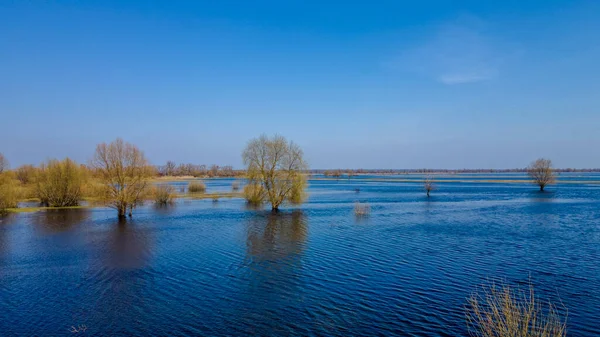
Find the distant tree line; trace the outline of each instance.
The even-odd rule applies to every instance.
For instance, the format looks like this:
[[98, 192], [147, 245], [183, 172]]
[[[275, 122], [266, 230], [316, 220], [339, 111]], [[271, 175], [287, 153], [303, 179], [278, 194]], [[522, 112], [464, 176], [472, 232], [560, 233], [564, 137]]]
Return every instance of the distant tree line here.
[[168, 176], [179, 177], [183, 176], [200, 177], [232, 177], [241, 176], [246, 173], [242, 170], [234, 170], [232, 166], [224, 166], [212, 165], [209, 167], [206, 165], [197, 165], [189, 163], [187, 164], [177, 164], [173, 161], [169, 161], [164, 165], [157, 167], [158, 176]]
[[[529, 167], [524, 168], [502, 169], [424, 169], [426, 168], [418, 169], [311, 169], [306, 172], [310, 174], [320, 174], [331, 177], [352, 176], [360, 174], [441, 174], [453, 174], [476, 173], [529, 173]], [[579, 172], [583, 173], [596, 172], [600, 172], [600, 168], [584, 168], [580, 169], [572, 168], [554, 168], [553, 172], [560, 173]]]

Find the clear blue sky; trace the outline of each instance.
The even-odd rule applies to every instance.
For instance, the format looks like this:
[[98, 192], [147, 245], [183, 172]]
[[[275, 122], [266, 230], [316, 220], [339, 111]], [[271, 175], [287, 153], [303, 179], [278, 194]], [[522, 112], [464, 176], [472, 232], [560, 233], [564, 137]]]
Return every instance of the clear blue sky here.
[[91, 157], [97, 143], [121, 137], [139, 146], [153, 163], [184, 162], [241, 166], [240, 153], [248, 140], [263, 133], [279, 133], [301, 145], [312, 168], [521, 168], [537, 157], [551, 157], [556, 167], [600, 167], [600, 1], [480, 1], [198, 1], [102, 0], [41, 1], [0, 0], [0, 149], [14, 166], [68, 156], [84, 163]]

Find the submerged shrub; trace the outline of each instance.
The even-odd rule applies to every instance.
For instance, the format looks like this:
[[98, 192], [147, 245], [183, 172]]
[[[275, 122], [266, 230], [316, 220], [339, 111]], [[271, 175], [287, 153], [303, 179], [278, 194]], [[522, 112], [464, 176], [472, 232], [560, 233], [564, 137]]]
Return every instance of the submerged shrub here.
[[354, 212], [357, 217], [365, 217], [370, 215], [370, 205], [366, 203], [355, 202]]
[[51, 207], [58, 207], [77, 206], [82, 196], [82, 192], [85, 181], [85, 175], [79, 165], [67, 157], [64, 161], [51, 160], [40, 168], [36, 188], [36, 193], [42, 204]]
[[9, 173], [4, 173], [0, 175], [0, 214], [4, 213], [10, 208], [17, 208], [20, 195], [18, 181], [14, 179]]
[[165, 206], [169, 205], [173, 203], [175, 198], [175, 190], [173, 186], [164, 184], [166, 185], [159, 185], [154, 187], [152, 191], [152, 195], [154, 199], [155, 204], [159, 206]]
[[470, 335], [480, 337], [566, 337], [566, 323], [560, 316], [555, 306], [550, 303], [543, 305], [536, 297], [531, 284], [527, 292], [518, 288], [514, 289], [507, 285], [499, 285], [492, 284], [483, 287], [469, 298], [467, 309], [467, 319]]
[[244, 187], [243, 191], [244, 197], [248, 204], [256, 206], [264, 204], [265, 198], [265, 190], [261, 184], [255, 183], [249, 183]]
[[431, 197], [430, 196], [431, 191], [435, 190], [434, 180], [433, 177], [429, 176], [426, 176], [424, 181], [423, 184], [424, 189], [426, 192], [427, 197]]
[[201, 181], [193, 181], [188, 184], [188, 192], [191, 193], [204, 193], [206, 190], [206, 185]]
[[232, 191], [234, 191], [234, 192], [239, 190], [240, 188], [240, 183], [238, 181], [234, 181], [232, 184]]

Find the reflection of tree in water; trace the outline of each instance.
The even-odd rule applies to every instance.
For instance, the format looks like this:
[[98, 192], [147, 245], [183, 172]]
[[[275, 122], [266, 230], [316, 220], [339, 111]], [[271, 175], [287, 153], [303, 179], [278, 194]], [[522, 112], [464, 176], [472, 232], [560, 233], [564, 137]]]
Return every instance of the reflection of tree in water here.
[[303, 303], [303, 289], [300, 285], [302, 274], [302, 257], [307, 234], [307, 224], [306, 219], [302, 212], [274, 215], [269, 213], [255, 214], [249, 221], [247, 225], [247, 267], [243, 276], [247, 284], [236, 297], [240, 301], [231, 316], [236, 317], [237, 323], [244, 333], [250, 335], [254, 334], [267, 335], [282, 335], [281, 316], [292, 307], [301, 307]]
[[14, 218], [15, 218], [15, 214], [9, 213], [4, 215], [0, 215], [0, 277], [2, 274], [3, 266], [4, 262], [4, 258], [9, 252], [10, 238], [8, 237], [9, 233], [10, 227]]
[[115, 269], [135, 269], [144, 267], [149, 260], [151, 248], [151, 240], [150, 236], [151, 230], [144, 224], [137, 223], [133, 220], [129, 219], [127, 220], [120, 220], [116, 223], [108, 225], [105, 233], [104, 244], [103, 260], [104, 268]]
[[51, 209], [38, 213], [39, 215], [35, 220], [36, 224], [45, 232], [54, 233], [62, 232], [70, 229], [79, 224], [80, 224], [89, 219], [90, 215], [90, 211], [87, 209], [64, 209], [50, 210]]
[[102, 224], [103, 230], [97, 234], [101, 235], [94, 244], [100, 249], [99, 264], [92, 267], [91, 271], [96, 282], [86, 290], [91, 293], [85, 295], [86, 299], [92, 301], [89, 312], [80, 314], [88, 319], [84, 322], [90, 322], [87, 326], [98, 325], [103, 325], [102, 331], [108, 331], [116, 335], [136, 335], [141, 331], [147, 329], [143, 325], [144, 320], [139, 320], [142, 311], [146, 310], [148, 304], [145, 300], [150, 297], [148, 293], [153, 277], [151, 270], [148, 266], [151, 257], [152, 243], [152, 228], [147, 224], [130, 219]]
[[306, 220], [302, 212], [297, 211], [290, 214], [260, 214], [252, 218], [248, 224], [247, 233], [247, 245], [248, 257], [254, 261], [258, 262], [263, 261], [273, 261], [281, 258], [297, 256], [302, 252], [307, 233]]

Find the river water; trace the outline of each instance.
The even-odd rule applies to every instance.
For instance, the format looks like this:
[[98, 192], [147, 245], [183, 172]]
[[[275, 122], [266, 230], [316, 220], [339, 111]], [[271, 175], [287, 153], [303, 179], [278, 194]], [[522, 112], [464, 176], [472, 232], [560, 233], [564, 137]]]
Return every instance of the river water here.
[[[512, 285], [533, 285], [539, 298], [559, 303], [560, 312], [568, 311], [568, 333], [572, 336], [600, 336], [600, 184], [600, 174], [562, 174], [560, 183], [541, 193], [528, 184], [485, 182], [491, 180], [518, 180], [519, 175], [486, 175], [456, 175], [438, 179], [437, 188], [427, 199], [418, 177], [413, 182], [395, 181], [406, 177], [355, 177], [348, 180], [310, 180], [309, 202], [273, 217], [269, 212], [248, 209], [241, 199], [201, 200], [180, 200], [169, 209], [157, 209], [149, 205], [138, 209], [128, 223], [118, 223], [114, 210], [101, 208], [16, 214], [0, 219], [0, 336], [55, 336], [65, 335], [118, 336], [249, 335], [354, 336], [378, 335], [405, 336], [467, 336], [465, 309], [468, 296], [482, 283], [500, 280]], [[232, 179], [206, 180], [208, 191], [229, 191]], [[371, 215], [356, 219], [352, 210], [356, 201], [370, 204]], [[72, 326], [85, 332], [71, 332]]]

